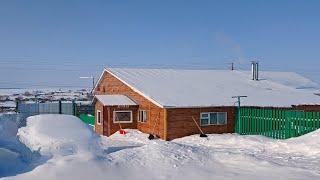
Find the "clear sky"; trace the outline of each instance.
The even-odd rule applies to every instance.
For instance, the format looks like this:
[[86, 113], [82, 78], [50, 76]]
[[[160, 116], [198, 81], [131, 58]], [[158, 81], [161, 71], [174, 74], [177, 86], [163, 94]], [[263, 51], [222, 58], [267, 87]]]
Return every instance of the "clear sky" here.
[[98, 76], [104, 66], [139, 67], [209, 68], [227, 69], [230, 62], [235, 62], [236, 68], [249, 69], [251, 60], [259, 60], [263, 70], [287, 71], [295, 71], [320, 82], [320, 1], [305, 0], [274, 0], [235, 0], [231, 1], [197, 0], [150, 0], [146, 1], [136, 0], [94, 1], [48, 0], [0, 0], [0, 87], [81, 86], [90, 86], [89, 80], [79, 79], [79, 76], [93, 75]]

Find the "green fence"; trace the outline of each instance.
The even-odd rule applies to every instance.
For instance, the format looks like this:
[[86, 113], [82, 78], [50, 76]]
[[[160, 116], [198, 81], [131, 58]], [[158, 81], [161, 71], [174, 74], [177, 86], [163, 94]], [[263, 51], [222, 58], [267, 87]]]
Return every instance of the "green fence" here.
[[308, 112], [287, 110], [271, 109], [261, 109], [257, 108], [241, 107], [240, 110], [240, 120], [238, 115], [237, 118], [235, 128], [236, 133], [243, 135], [262, 135], [270, 137], [277, 139], [285, 139], [300, 136], [320, 128], [320, 112]]
[[79, 117], [83, 122], [90, 125], [94, 125], [94, 116], [93, 116], [89, 114], [80, 114]]

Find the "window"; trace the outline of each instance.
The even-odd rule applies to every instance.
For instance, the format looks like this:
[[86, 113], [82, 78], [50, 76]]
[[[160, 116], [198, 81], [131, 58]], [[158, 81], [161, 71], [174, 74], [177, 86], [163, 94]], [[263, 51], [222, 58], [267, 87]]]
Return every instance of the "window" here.
[[138, 115], [138, 122], [146, 122], [147, 118], [147, 114], [145, 110], [139, 110]]
[[222, 125], [227, 124], [227, 113], [225, 112], [208, 112], [204, 113], [201, 113], [200, 116], [200, 122], [201, 126], [214, 125]]
[[116, 123], [132, 123], [132, 111], [114, 111], [113, 114], [113, 122]]
[[96, 116], [97, 120], [97, 124], [101, 124], [101, 111], [97, 110], [97, 118]]

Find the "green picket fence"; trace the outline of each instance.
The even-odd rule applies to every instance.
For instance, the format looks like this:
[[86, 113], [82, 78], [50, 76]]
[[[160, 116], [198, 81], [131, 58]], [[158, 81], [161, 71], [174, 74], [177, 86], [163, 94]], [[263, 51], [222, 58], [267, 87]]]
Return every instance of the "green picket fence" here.
[[261, 135], [278, 139], [285, 139], [300, 136], [320, 128], [320, 112], [308, 112], [287, 110], [273, 109], [264, 109], [245, 107], [240, 107], [240, 120], [238, 115], [237, 117], [235, 127], [236, 133], [243, 135]]

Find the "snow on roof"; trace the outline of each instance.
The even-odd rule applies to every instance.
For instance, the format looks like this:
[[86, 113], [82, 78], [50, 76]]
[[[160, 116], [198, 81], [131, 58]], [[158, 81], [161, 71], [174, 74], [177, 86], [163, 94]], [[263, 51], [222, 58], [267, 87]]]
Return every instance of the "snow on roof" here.
[[249, 106], [264, 106], [287, 107], [292, 105], [307, 104], [320, 104], [320, 97], [314, 94], [319, 85], [303, 77], [296, 73], [290, 72], [260, 72], [260, 81], [255, 81], [251, 80], [251, 71], [211, 70], [192, 70], [170, 69], [144, 69], [122, 68], [106, 68], [105, 71], [109, 72], [128, 85], [137, 92], [141, 94], [145, 97], [165, 107], [188, 107], [211, 106], [234, 106], [235, 100], [231, 96], [244, 95], [249, 97], [242, 99], [242, 105]]
[[117, 105], [137, 105], [136, 103], [126, 96], [122, 95], [95, 95], [95, 98], [104, 105], [106, 106], [106, 105], [110, 106]]

